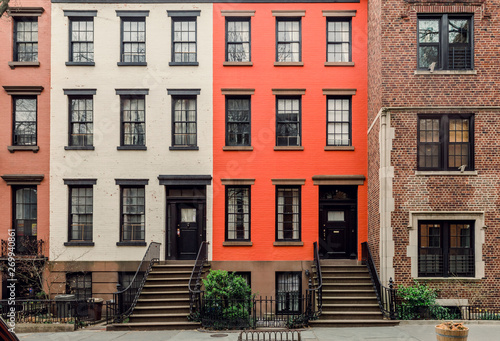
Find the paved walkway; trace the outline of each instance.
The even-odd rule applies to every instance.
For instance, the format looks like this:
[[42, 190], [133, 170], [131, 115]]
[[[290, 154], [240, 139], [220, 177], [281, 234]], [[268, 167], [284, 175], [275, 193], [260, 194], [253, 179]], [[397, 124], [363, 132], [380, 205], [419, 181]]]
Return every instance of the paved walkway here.
[[[195, 341], [204, 340], [237, 341], [239, 332], [215, 332], [193, 331], [125, 331], [107, 332], [102, 329], [84, 330], [67, 333], [48, 333], [18, 334], [19, 339], [23, 341], [127, 341], [161, 341], [165, 340], [178, 341]], [[432, 341], [436, 340], [434, 328], [435, 322], [429, 321], [417, 321], [410, 323], [403, 323], [395, 327], [338, 328], [311, 328], [301, 331], [302, 341], [360, 341], [364, 340], [377, 341]], [[500, 322], [474, 322], [467, 323], [470, 329], [468, 341], [493, 341], [500, 340]]]

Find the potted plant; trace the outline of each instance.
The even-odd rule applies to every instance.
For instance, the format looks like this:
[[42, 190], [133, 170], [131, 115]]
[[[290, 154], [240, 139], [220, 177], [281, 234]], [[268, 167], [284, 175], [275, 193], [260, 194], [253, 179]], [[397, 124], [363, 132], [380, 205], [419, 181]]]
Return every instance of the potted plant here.
[[447, 321], [435, 326], [437, 341], [467, 341], [468, 336], [469, 328], [463, 325], [463, 323], [455, 323], [452, 321]]

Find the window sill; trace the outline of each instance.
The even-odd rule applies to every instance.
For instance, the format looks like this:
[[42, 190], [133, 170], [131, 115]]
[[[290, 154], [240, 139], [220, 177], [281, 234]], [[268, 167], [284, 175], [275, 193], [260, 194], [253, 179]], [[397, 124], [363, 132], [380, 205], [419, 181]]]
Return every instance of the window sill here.
[[482, 280], [482, 278], [478, 277], [418, 277], [413, 279], [419, 281], [448, 281], [450, 282], [461, 281], [478, 282]]
[[64, 149], [67, 150], [95, 150], [95, 147], [93, 146], [65, 146]]
[[171, 146], [170, 145], [169, 150], [199, 150], [199, 147], [197, 146]]
[[223, 66], [253, 66], [253, 62], [249, 61], [250, 62], [231, 62], [225, 61], [224, 63], [223, 61]]
[[355, 66], [354, 62], [325, 62], [324, 66], [331, 67], [351, 67]]
[[37, 153], [39, 150], [39, 146], [8, 146], [7, 148], [10, 153], [13, 153], [17, 151], [31, 151], [35, 153]]
[[477, 74], [477, 70], [436, 70], [432, 71], [426, 70], [415, 70], [413, 75], [475, 75]]
[[225, 146], [221, 149], [224, 151], [253, 151], [253, 147], [251, 146]]
[[68, 66], [95, 66], [95, 62], [66, 62], [65, 65]]
[[302, 62], [274, 62], [274, 66], [286, 66], [284, 67], [291, 66], [304, 66], [304, 63]]
[[325, 146], [324, 149], [326, 151], [353, 151], [355, 150], [354, 146]]
[[70, 242], [66, 242], [65, 241], [64, 246], [94, 246], [94, 242], [86, 241], [72, 241]]
[[118, 145], [117, 150], [147, 150], [147, 147], [145, 146], [119, 146]]
[[169, 66], [197, 66], [200, 64], [197, 62], [169, 62]]
[[117, 65], [120, 66], [147, 66], [147, 62], [118, 62]]
[[300, 151], [304, 150], [304, 147], [302, 146], [275, 146], [274, 149], [276, 151]]
[[23, 62], [15, 61], [11, 61], [7, 63], [11, 69], [15, 69], [15, 67], [38, 67], [40, 66], [40, 62]]
[[140, 241], [124, 241], [120, 242], [116, 242], [116, 245], [119, 246], [146, 246], [147, 244], [146, 242]]
[[275, 241], [273, 244], [273, 246], [302, 246], [305, 244], [301, 241]]
[[418, 176], [477, 176], [479, 172], [475, 171], [466, 171], [462, 172], [458, 171], [415, 171], [415, 175]]
[[250, 241], [224, 241], [222, 245], [225, 246], [251, 246], [254, 244]]

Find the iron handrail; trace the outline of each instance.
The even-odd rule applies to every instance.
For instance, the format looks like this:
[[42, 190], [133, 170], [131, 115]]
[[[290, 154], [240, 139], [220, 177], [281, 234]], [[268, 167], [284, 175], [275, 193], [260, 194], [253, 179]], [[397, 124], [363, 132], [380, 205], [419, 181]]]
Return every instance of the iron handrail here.
[[376, 268], [374, 262], [370, 249], [367, 242], [362, 242], [362, 260], [366, 263], [376, 294], [380, 309], [384, 316], [389, 318], [392, 320], [397, 319], [396, 300], [396, 290], [393, 286], [392, 278], [390, 278], [389, 283], [389, 287], [385, 287], [381, 282]]
[[[201, 306], [201, 279], [204, 266], [208, 258], [208, 252], [207, 247], [210, 242], [203, 241], [200, 246], [194, 266], [188, 283], [188, 287], [190, 294], [190, 318], [197, 318], [194, 316]], [[196, 282], [193, 281], [196, 275]]]
[[[318, 243], [314, 241], [313, 246], [314, 264], [316, 268], [317, 280], [317, 286], [313, 287], [311, 278], [312, 274], [310, 275], [309, 282], [309, 287], [306, 291], [308, 300], [307, 306], [308, 312], [308, 319], [313, 319], [319, 317], [322, 312], [322, 274], [320, 262], [319, 258], [319, 254]], [[317, 296], [317, 306], [318, 310], [314, 309], [314, 303]]]
[[[119, 322], [131, 314], [135, 306], [149, 274], [154, 263], [159, 261], [160, 249], [161, 243], [155, 242], [151, 242], [133, 278], [128, 286], [124, 289], [113, 294], [114, 298], [114, 304], [118, 304], [115, 317], [114, 318], [115, 322]], [[123, 297], [127, 294], [134, 297], [129, 307], [123, 307]], [[144, 272], [141, 279], [140, 277], [142, 272]], [[137, 290], [134, 295], [133, 290]], [[138, 284], [136, 288], [134, 286]]]

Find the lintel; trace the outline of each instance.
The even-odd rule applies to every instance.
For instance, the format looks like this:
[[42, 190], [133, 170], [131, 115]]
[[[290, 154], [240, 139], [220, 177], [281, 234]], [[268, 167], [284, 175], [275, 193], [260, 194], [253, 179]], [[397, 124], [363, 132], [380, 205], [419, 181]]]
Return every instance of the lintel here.
[[349, 95], [353, 96], [355, 95], [357, 90], [355, 89], [323, 89], [323, 95], [342, 95], [344, 96]]
[[40, 95], [43, 90], [43, 86], [3, 86], [4, 90], [6, 91], [8, 95]]
[[352, 17], [356, 16], [356, 10], [323, 10], [323, 16], [326, 17]]
[[168, 95], [177, 96], [187, 96], [200, 95], [201, 89], [167, 89], [167, 93]]
[[365, 180], [366, 179], [364, 175], [316, 175], [312, 177], [313, 185], [363, 185]]
[[7, 10], [8, 15], [12, 17], [17, 16], [41, 16], [44, 11], [44, 7], [9, 7]]
[[200, 16], [200, 10], [167, 10], [167, 15], [170, 17], [189, 17]]
[[247, 17], [254, 16], [256, 11], [254, 10], [221, 10], [221, 16], [232, 17]]
[[63, 89], [64, 93], [64, 95], [96, 95], [96, 89]]
[[116, 10], [116, 15], [119, 17], [148, 17], [149, 15], [149, 10], [133, 11]]
[[115, 179], [115, 184], [118, 185], [123, 185], [127, 186], [128, 185], [133, 186], [137, 186], [148, 185], [149, 181], [149, 179]]
[[272, 16], [277, 17], [301, 17], [305, 16], [306, 10], [272, 10]]
[[306, 179], [271, 179], [272, 183], [272, 185], [304, 185], [306, 181]]
[[160, 185], [182, 185], [187, 186], [206, 185], [210, 185], [212, 181], [212, 175], [159, 175], [158, 178]]
[[255, 183], [255, 179], [221, 179], [222, 186], [223, 185], [254, 185]]
[[246, 89], [240, 88], [242, 89], [234, 88], [222, 88], [221, 91], [222, 95], [254, 95], [255, 91], [255, 89]]
[[306, 89], [272, 89], [272, 94], [275, 95], [305, 95]]
[[115, 89], [116, 93], [116, 95], [148, 95], [149, 93], [149, 89]]
[[63, 10], [64, 14], [64, 16], [71, 17], [96, 17], [97, 15], [97, 10]]
[[97, 181], [97, 179], [63, 179], [65, 185], [96, 185]]
[[8, 185], [39, 185], [42, 181], [44, 179], [44, 175], [42, 174], [6, 174], [1, 176], [1, 177], [7, 184]]

